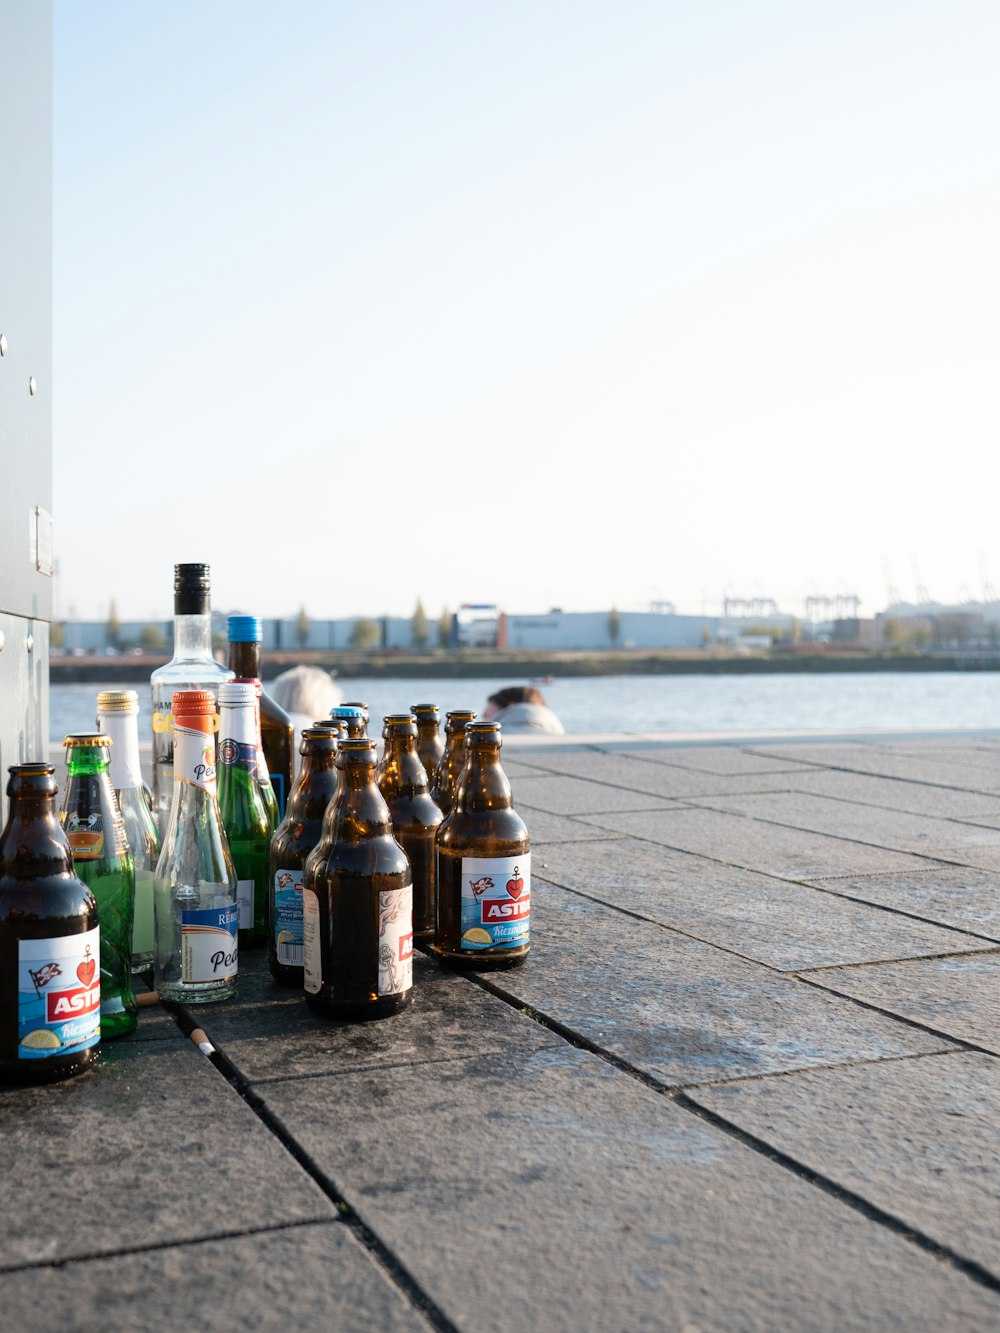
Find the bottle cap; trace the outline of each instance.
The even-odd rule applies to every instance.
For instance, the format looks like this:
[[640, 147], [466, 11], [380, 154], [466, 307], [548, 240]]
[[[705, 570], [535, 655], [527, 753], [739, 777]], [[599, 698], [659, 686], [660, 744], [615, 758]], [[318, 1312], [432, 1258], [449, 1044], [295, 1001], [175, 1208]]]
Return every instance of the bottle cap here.
[[211, 691], [175, 691], [172, 697], [172, 711], [175, 717], [185, 716], [192, 717], [206, 716], [214, 714], [216, 710], [216, 703], [215, 698]]
[[139, 709], [138, 693], [134, 690], [110, 690], [99, 692], [97, 699], [97, 714], [116, 713], [138, 713]]
[[230, 681], [219, 685], [219, 705], [251, 705], [257, 702], [257, 690], [254, 683]]
[[64, 738], [63, 745], [69, 749], [78, 748], [94, 748], [103, 747], [110, 748], [112, 744], [111, 738], [103, 734], [95, 732], [93, 733], [76, 733], [68, 735]]
[[364, 713], [361, 706], [344, 704], [336, 706], [331, 709], [330, 714], [331, 719], [355, 719], [364, 717]]
[[247, 615], [229, 615], [227, 624], [229, 643], [261, 643], [263, 638], [262, 625], [262, 620], [258, 617]]
[[198, 563], [199, 564], [176, 564], [174, 583], [174, 607], [176, 615], [206, 615], [210, 609], [210, 565]]

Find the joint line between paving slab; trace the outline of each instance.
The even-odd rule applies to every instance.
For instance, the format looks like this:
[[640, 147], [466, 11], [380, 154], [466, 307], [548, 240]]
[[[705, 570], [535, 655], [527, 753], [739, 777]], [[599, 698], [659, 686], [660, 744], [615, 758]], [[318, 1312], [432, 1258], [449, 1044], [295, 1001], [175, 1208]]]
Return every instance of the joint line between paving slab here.
[[[216, 1047], [208, 1060], [302, 1168], [337, 1209], [340, 1222], [352, 1232], [355, 1238], [380, 1265], [407, 1301], [440, 1333], [459, 1333], [458, 1329], [439, 1308], [400, 1261], [339, 1192], [333, 1181], [318, 1165], [253, 1090], [233, 1062]], [[189, 1013], [181, 1005], [169, 1005], [169, 1011], [180, 1028], [188, 1035], [197, 1025]]]
[[1000, 954], [1000, 945], [994, 944], [989, 948], [952, 951], [931, 954], [899, 956], [882, 960], [868, 960], [794, 967], [784, 970], [783, 974], [798, 979], [807, 979], [806, 974], [821, 972], [864, 969], [870, 967], [881, 967], [891, 965], [929, 962], [954, 959], [978, 958]]
[[[994, 940], [919, 917], [910, 918], [923, 924], [978, 940], [982, 939], [988, 947], [952, 950], [935, 954], [898, 955], [852, 963], [848, 962], [821, 964], [811, 967], [796, 966], [782, 967], [713, 940], [645, 915], [635, 910], [590, 894], [581, 889], [572, 887], [539, 873], [534, 877], [546, 884], [642, 923], [718, 950], [742, 961], [765, 968], [782, 976], [796, 977], [800, 972], [848, 967], [872, 966], [905, 961], [923, 962], [928, 959], [961, 958], [999, 952], [1000, 946]], [[910, 917], [908, 913], [897, 913], [893, 908], [879, 908], [879, 904], [864, 904], [898, 915]], [[814, 889], [814, 885], [791, 881], [780, 880], [785, 884], [791, 883], [807, 890]], [[862, 904], [864, 900], [854, 899], [847, 895], [827, 894]]]
[[[701, 1105], [683, 1090], [673, 1089], [540, 1011], [531, 1009], [532, 1016], [576, 1047], [587, 1051], [671, 1101], [681, 1109], [699, 1117], [751, 1150], [765, 1157], [878, 1224], [883, 1226], [954, 1267], [972, 1280], [995, 1291], [1000, 1291], [1000, 1279], [984, 1267], [952, 1250], [830, 1179]], [[481, 975], [471, 974], [470, 979], [512, 1007], [523, 1008], [517, 998]], [[922, 1053], [925, 1055], [960, 1054], [960, 1048], [949, 1051]], [[780, 1071], [787, 1075], [809, 1071]], [[858, 1063], [880, 1063], [876, 1060]], [[761, 1081], [770, 1075], [759, 1075]], [[832, 1065], [819, 1068], [838, 1068]]]
[[768, 1158], [827, 1194], [958, 1270], [973, 1281], [993, 1291], [1000, 1292], [1000, 1278], [983, 1266], [911, 1226], [900, 1218], [818, 1172], [791, 1156], [704, 1106], [685, 1092], [680, 1092], [674, 1099], [674, 1103], [756, 1152]]
[[[743, 871], [770, 879], [784, 885], [792, 884], [805, 889], [812, 889], [836, 898], [840, 898], [924, 924], [982, 940], [992, 945], [999, 943], [995, 937], [933, 918], [909, 912], [897, 907], [860, 897], [832, 888], [826, 888], [823, 881], [850, 880], [869, 878], [874, 879], [885, 878], [893, 873], [882, 871], [866, 873], [840, 874], [827, 876], [799, 877], [784, 875], [739, 862], [720, 859], [704, 852], [694, 851], [633, 833], [623, 834], [606, 826], [590, 824], [585, 827], [599, 828], [608, 834], [608, 840], [617, 841], [624, 839], [631, 840], [705, 861], [710, 865]], [[897, 853], [918, 857], [933, 864], [913, 870], [907, 870], [905, 874], [932, 874], [943, 866], [947, 868], [966, 870], [982, 870], [962, 863], [942, 862], [937, 858], [930, 858], [921, 853]], [[579, 891], [539, 874], [539, 878], [564, 890], [586, 896]], [[637, 915], [608, 901], [593, 899], [602, 905], [630, 915]], [[706, 939], [704, 942], [742, 958], [748, 957]], [[770, 965], [752, 957], [750, 961], [769, 967]], [[666, 927], [680, 934], [686, 933], [675, 927]], [[640, 916], [639, 919], [645, 922], [652, 919]], [[882, 850], [896, 851], [896, 849], [878, 848]], [[834, 835], [818, 835], [830, 838]], [[692, 940], [701, 938], [691, 935]]]
[[86, 1253], [57, 1258], [34, 1260], [12, 1265], [0, 1265], [0, 1275], [33, 1270], [67, 1267], [71, 1265], [101, 1261], [169, 1249], [181, 1248], [280, 1232], [308, 1226], [327, 1225], [342, 1225], [342, 1217], [318, 1216], [310, 1218], [297, 1219], [282, 1223], [242, 1227], [236, 1230], [222, 1231], [206, 1235], [175, 1238], [135, 1245], [118, 1245], [111, 1249], [101, 1249]]

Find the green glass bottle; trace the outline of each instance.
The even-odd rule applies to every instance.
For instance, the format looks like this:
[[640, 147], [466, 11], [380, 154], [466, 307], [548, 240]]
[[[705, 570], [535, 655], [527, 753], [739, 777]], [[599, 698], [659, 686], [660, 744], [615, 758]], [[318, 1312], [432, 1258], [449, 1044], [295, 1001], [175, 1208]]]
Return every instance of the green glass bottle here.
[[91, 890], [97, 902], [100, 930], [101, 1040], [130, 1034], [137, 1025], [137, 1006], [131, 983], [131, 963], [135, 883], [133, 858], [128, 848], [124, 825], [109, 778], [110, 738], [98, 733], [80, 733], [65, 737], [68, 777], [60, 819], [71, 848], [75, 873]]
[[241, 944], [266, 942], [268, 934], [268, 854], [271, 832], [268, 815], [263, 803], [257, 774], [258, 708], [256, 687], [253, 682], [233, 682], [220, 685], [219, 700], [221, 717], [218, 744], [218, 804], [238, 884], [239, 938]]

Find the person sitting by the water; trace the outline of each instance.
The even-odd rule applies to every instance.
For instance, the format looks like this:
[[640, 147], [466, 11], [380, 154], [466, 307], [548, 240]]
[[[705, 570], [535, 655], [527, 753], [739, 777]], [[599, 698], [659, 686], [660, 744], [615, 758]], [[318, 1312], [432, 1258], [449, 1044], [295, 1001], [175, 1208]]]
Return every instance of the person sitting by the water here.
[[270, 697], [288, 713], [295, 729], [297, 741], [302, 729], [311, 727], [314, 721], [327, 718], [331, 708], [341, 703], [342, 695], [329, 673], [317, 667], [300, 665], [282, 673], [267, 684], [267, 691]]
[[555, 734], [565, 734], [565, 729], [556, 715], [547, 705], [540, 691], [532, 686], [512, 686], [504, 688], [489, 696], [482, 717], [484, 721], [498, 721], [505, 730], [530, 731], [539, 731]]

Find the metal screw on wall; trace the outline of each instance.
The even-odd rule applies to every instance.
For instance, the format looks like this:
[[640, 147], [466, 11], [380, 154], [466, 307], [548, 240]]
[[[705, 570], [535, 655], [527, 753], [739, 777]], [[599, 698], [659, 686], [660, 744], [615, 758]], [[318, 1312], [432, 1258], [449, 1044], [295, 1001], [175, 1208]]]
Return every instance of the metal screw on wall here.
[[0, 334], [0, 357], [6, 355], [8, 345], [6, 335]]
[[35, 376], [30, 376], [28, 383], [29, 395], [35, 396], [37, 388], [37, 382]]

